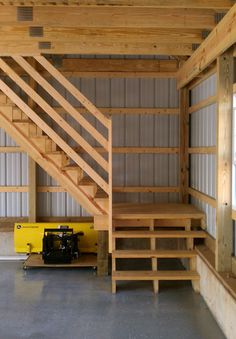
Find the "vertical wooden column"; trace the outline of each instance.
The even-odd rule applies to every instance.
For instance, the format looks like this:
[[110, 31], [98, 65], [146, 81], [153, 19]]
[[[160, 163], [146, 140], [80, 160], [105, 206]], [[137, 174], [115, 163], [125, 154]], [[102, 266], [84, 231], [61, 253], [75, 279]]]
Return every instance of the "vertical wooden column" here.
[[180, 90], [180, 202], [184, 203], [188, 203], [188, 197], [189, 175], [189, 158], [188, 154], [189, 140], [189, 115], [188, 111], [189, 105], [189, 89], [185, 87]]
[[99, 276], [103, 276], [108, 274], [108, 232], [106, 231], [99, 231], [98, 234], [98, 244], [97, 263], [97, 275]]
[[218, 102], [217, 125], [217, 180], [216, 184], [217, 188], [216, 195], [216, 201], [217, 205], [216, 210], [216, 263], [215, 261], [216, 270], [222, 272], [227, 271], [231, 271], [231, 267], [232, 263], [231, 258], [233, 247], [233, 230], [231, 213], [232, 209], [232, 133], [233, 93], [233, 80], [234, 72], [233, 47], [217, 58], [217, 88]]
[[[36, 171], [36, 166], [37, 166], [34, 160], [29, 157], [28, 162], [28, 215], [29, 213], [28, 221], [31, 222], [36, 222], [37, 216], [37, 209], [36, 205], [37, 203], [36, 199], [37, 195]], [[36, 89], [36, 83], [34, 79], [30, 77], [29, 80], [29, 85], [34, 89]], [[30, 108], [34, 109], [35, 107], [35, 103], [29, 96], [28, 100], [28, 104]], [[31, 64], [34, 68], [36, 63], [34, 59], [32, 61], [31, 59]]]

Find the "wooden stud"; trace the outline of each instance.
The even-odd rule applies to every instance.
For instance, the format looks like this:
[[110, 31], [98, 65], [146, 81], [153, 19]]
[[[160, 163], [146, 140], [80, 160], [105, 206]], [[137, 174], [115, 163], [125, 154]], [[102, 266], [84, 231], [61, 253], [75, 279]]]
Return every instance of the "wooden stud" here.
[[188, 203], [188, 191], [187, 191], [189, 179], [189, 158], [188, 154], [189, 140], [189, 116], [188, 112], [189, 104], [189, 92], [187, 88], [183, 88], [180, 92], [180, 201], [183, 203]]
[[98, 234], [98, 244], [97, 263], [97, 275], [99, 276], [103, 276], [108, 275], [108, 232], [106, 231], [99, 231]]
[[232, 241], [233, 237], [233, 231], [231, 211], [232, 211], [232, 124], [233, 104], [232, 99], [234, 67], [233, 48], [231, 48], [223, 54], [217, 59], [217, 76], [218, 98], [217, 132], [217, 168], [216, 211], [216, 270], [220, 272], [231, 271], [231, 267], [232, 263], [231, 258], [233, 247]]

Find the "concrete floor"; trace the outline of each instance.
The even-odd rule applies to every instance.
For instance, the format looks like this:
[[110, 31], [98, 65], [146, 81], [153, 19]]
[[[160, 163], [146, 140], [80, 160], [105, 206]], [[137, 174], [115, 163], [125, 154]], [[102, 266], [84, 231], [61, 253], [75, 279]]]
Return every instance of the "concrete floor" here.
[[220, 339], [225, 338], [200, 295], [194, 293], [189, 283], [165, 283], [161, 285], [161, 290], [158, 296], [153, 296], [151, 283], [122, 283], [116, 296], [110, 294], [110, 278], [97, 278], [90, 269], [75, 270], [49, 269], [38, 269], [23, 271], [21, 262], [0, 262], [0, 339], [30, 338], [35, 339], [115, 339], [170, 339]]

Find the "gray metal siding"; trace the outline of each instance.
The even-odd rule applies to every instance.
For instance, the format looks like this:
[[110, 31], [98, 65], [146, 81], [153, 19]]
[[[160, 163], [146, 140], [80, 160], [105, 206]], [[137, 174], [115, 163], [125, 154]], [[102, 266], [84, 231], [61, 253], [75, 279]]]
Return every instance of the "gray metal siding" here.
[[[216, 132], [217, 110], [217, 104], [212, 104], [191, 114], [190, 121], [190, 147], [205, 147], [216, 146]], [[190, 186], [193, 188], [214, 198], [216, 197], [216, 158], [215, 154], [192, 154], [190, 157], [191, 174], [190, 175]], [[208, 98], [208, 97], [216, 95], [216, 75], [214, 74], [191, 90], [191, 101], [192, 105], [198, 104], [199, 102]], [[215, 209], [208, 205], [194, 198], [191, 198], [191, 202], [205, 212], [207, 216], [207, 231], [215, 238], [216, 224], [215, 215], [216, 217]]]

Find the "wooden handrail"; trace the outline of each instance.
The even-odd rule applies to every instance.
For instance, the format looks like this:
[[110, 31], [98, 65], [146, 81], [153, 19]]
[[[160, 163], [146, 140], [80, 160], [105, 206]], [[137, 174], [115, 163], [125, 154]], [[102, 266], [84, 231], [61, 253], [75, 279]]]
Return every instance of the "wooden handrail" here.
[[[109, 194], [109, 186], [105, 180], [97, 173], [93, 169], [93, 168], [86, 163], [63, 139], [42, 119], [18, 96], [15, 92], [0, 79], [0, 88], [2, 92], [10, 98], [12, 102], [22, 110], [32, 121], [48, 135], [63, 151], [83, 170], [107, 193]], [[0, 59], [0, 60], [2, 64], [2, 59]]]
[[88, 131], [91, 136], [107, 150], [108, 150], [107, 140], [103, 136], [100, 132], [97, 131], [95, 127], [90, 124], [77, 110], [46, 80], [22, 57], [20, 56], [13, 56], [12, 58], [28, 73], [31, 77], [55, 99], [65, 110], [68, 113], [85, 129]]
[[34, 56], [35, 60], [43, 66], [55, 79], [69, 91], [71, 95], [75, 98], [93, 115], [107, 128], [109, 127], [109, 119], [94, 106], [77, 88], [58, 71], [45, 57], [41, 56]]
[[108, 171], [108, 162], [102, 157], [100, 153], [95, 150], [73, 127], [69, 124], [35, 91], [23, 80], [18, 76], [0, 57], [0, 67], [12, 80], [42, 108], [59, 126], [77, 142], [78, 142], [89, 155], [106, 171]]

